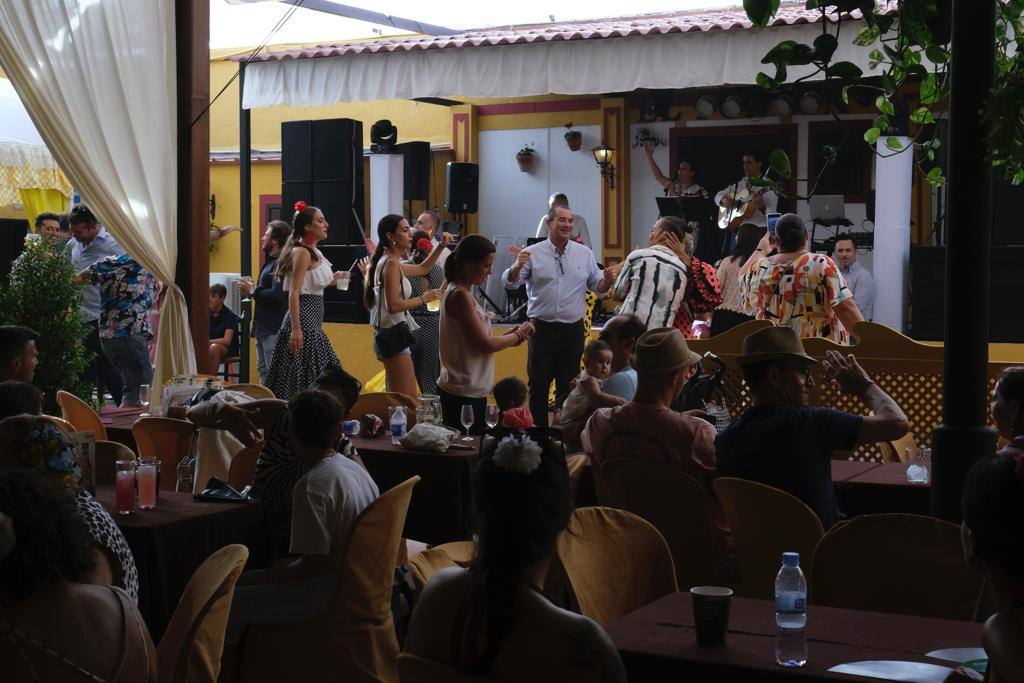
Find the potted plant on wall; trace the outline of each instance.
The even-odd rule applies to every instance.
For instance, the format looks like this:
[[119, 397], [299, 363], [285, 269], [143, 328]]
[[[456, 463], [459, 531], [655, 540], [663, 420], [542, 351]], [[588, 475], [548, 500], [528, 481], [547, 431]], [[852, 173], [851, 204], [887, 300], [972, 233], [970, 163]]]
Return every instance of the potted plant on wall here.
[[535, 154], [535, 150], [531, 143], [525, 145], [516, 153], [516, 159], [520, 172], [529, 172], [533, 165]]
[[656, 133], [645, 127], [642, 127], [636, 130], [632, 147], [635, 148], [650, 146], [652, 149], [664, 144], [664, 143]]
[[573, 122], [571, 121], [565, 124], [566, 131], [564, 137], [570, 150], [573, 151], [577, 151], [581, 148], [583, 136], [581, 132], [573, 129]]

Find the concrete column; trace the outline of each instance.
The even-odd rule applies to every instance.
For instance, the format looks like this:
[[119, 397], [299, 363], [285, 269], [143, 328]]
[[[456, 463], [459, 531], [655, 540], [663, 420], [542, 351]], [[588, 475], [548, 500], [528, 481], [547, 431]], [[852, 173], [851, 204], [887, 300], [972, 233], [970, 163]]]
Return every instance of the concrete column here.
[[[889, 149], [880, 138], [878, 147], [880, 155], [876, 157], [876, 212], [874, 237], [873, 274], [875, 282], [874, 321], [888, 326], [900, 332], [906, 331], [907, 287], [909, 266], [911, 193], [913, 166], [913, 150], [898, 151]], [[902, 150], [911, 142], [908, 137], [898, 137]]]
[[369, 227], [370, 239], [377, 241], [376, 227], [381, 218], [389, 214], [404, 215], [403, 199], [404, 193], [404, 154], [370, 154], [370, 223]]

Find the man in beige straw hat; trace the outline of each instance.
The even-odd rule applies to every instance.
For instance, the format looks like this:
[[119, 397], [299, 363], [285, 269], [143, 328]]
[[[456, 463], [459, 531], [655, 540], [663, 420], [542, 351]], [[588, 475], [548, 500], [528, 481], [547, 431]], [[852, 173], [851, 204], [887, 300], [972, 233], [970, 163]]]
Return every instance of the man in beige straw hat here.
[[601, 464], [611, 457], [636, 457], [672, 463], [704, 485], [712, 504], [712, 515], [728, 549], [732, 544], [726, 517], [710, 486], [710, 476], [715, 470], [715, 428], [696, 411], [681, 414], [670, 407], [701, 357], [689, 349], [681, 332], [674, 328], [655, 328], [644, 333], [636, 342], [634, 365], [637, 375], [637, 387], [633, 400], [619, 407], [598, 409], [591, 417], [580, 436], [584, 449], [590, 456], [594, 472], [599, 474]]
[[807, 406], [809, 391], [814, 385], [812, 370], [819, 362], [806, 354], [799, 338], [793, 328], [778, 326], [757, 331], [744, 339], [741, 355], [736, 360], [743, 370], [745, 380], [753, 395], [752, 404], [716, 438], [718, 473], [760, 482], [792, 493], [813, 509], [827, 530], [839, 517], [831, 476], [831, 457], [833, 452], [850, 450], [862, 444], [894, 440], [906, 434], [909, 428], [907, 417], [894, 400], [879, 388], [851, 354], [845, 357], [831, 350], [823, 364], [824, 374], [841, 393], [858, 396], [874, 415], [862, 416], [827, 408]]

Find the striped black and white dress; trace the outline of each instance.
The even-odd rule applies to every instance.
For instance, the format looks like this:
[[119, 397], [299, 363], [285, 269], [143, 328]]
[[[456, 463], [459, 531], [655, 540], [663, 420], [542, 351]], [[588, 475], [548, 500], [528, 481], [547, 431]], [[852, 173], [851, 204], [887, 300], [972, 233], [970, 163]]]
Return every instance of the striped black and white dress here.
[[[412, 350], [412, 359], [417, 380], [421, 393], [426, 394], [437, 394], [437, 381], [440, 373], [439, 346], [439, 312], [430, 312], [424, 305], [412, 311], [412, 317], [419, 327], [415, 332], [416, 343]], [[426, 277], [430, 290], [442, 287], [444, 280], [443, 269], [436, 264]], [[409, 279], [412, 290], [411, 298], [422, 296], [424, 289], [422, 276]]]
[[[324, 306], [324, 289], [333, 283], [332, 265], [319, 250], [314, 249], [320, 260], [312, 264], [305, 274], [299, 299], [300, 324], [303, 334], [303, 345], [299, 353], [293, 354], [288, 346], [292, 330], [291, 314], [285, 315], [277, 337], [277, 341], [264, 384], [281, 400], [288, 400], [298, 393], [310, 387], [328, 364], [342, 365], [323, 330]], [[285, 277], [284, 289], [287, 293], [291, 288], [291, 277]]]
[[613, 291], [616, 298], [624, 301], [618, 313], [636, 315], [650, 329], [672, 326], [677, 309], [684, 299], [689, 271], [685, 264], [669, 248], [659, 245], [634, 250], [629, 254], [617, 278]]

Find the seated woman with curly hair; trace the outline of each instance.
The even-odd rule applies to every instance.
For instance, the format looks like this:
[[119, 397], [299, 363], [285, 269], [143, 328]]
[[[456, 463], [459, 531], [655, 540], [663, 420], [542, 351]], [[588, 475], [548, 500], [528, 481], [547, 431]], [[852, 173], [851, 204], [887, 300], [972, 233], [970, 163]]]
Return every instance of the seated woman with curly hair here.
[[623, 665], [611, 640], [598, 624], [588, 618], [553, 606], [540, 592], [558, 534], [565, 529], [571, 512], [567, 467], [561, 451], [537, 429], [529, 433], [498, 434], [485, 449], [476, 471], [476, 498], [478, 541], [476, 556], [468, 569], [450, 568], [436, 573], [425, 587], [412, 616], [406, 646], [407, 653], [462, 672], [499, 681], [626, 681]]
[[93, 541], [72, 497], [57, 488], [46, 474], [25, 467], [0, 471], [0, 632], [0, 662], [4, 662], [2, 678], [7, 683], [42, 681], [54, 683], [86, 681], [116, 681], [133, 682], [156, 681], [157, 653], [142, 619], [131, 598], [119, 588], [88, 585], [88, 577], [94, 572], [96, 560]]
[[76, 460], [74, 448], [66, 434], [44, 416], [22, 414], [9, 417], [0, 421], [0, 470], [17, 467], [34, 469], [48, 475], [58, 488], [65, 489], [78, 508], [79, 513], [93, 537], [96, 560], [92, 574], [85, 581], [102, 585], [114, 585], [125, 590], [133, 602], [137, 601], [139, 589], [137, 571], [133, 556], [122, 533], [110, 515], [94, 497], [80, 486], [82, 475]]

